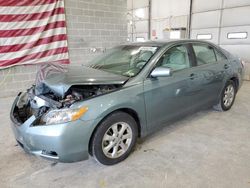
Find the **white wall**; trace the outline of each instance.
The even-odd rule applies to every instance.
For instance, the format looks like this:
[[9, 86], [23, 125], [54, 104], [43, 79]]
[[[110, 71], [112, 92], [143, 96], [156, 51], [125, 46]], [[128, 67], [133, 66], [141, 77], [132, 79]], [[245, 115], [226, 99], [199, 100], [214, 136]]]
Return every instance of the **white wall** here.
[[[156, 38], [161, 39], [168, 39], [168, 36], [166, 35], [164, 30], [170, 30], [173, 28], [187, 28], [188, 24], [189, 4], [190, 0], [152, 0], [151, 21], [151, 40]], [[148, 10], [149, 4], [149, 0], [128, 0], [128, 30], [130, 40], [133, 32], [134, 38], [138, 37], [143, 37], [148, 40], [148, 32], [149, 8]], [[145, 18], [139, 19], [135, 16], [135, 12], [139, 9], [142, 9], [144, 12]], [[129, 22], [133, 22], [132, 26]], [[133, 21], [131, 16], [131, 15], [133, 15]]]
[[[188, 24], [189, 5], [190, 1], [191, 0], [152, 0], [152, 24], [151, 31], [152, 29], [151, 35], [152, 33], [151, 38], [153, 39], [157, 38], [158, 39], [169, 39], [169, 35], [165, 34], [168, 32], [165, 30], [170, 30], [174, 28], [187, 28]], [[156, 33], [155, 37], [154, 33]]]
[[172, 16], [179, 16], [188, 15], [189, 13], [189, 0], [152, 0], [152, 16], [154, 19], [158, 19], [165, 18]]
[[[127, 17], [128, 23], [128, 39], [131, 41], [136, 41], [136, 38], [143, 38], [146, 40], [148, 39], [148, 35], [149, 13], [149, 0], [127, 0], [128, 13]], [[142, 17], [138, 17], [138, 12], [139, 10], [139, 15], [141, 14], [144, 16]]]

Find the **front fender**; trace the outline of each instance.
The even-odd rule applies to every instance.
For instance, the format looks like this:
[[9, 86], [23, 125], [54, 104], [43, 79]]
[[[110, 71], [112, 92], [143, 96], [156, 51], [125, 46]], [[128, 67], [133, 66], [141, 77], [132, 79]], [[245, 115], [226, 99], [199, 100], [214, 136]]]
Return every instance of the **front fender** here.
[[115, 91], [111, 93], [96, 97], [85, 101], [79, 102], [74, 104], [74, 107], [78, 107], [87, 106], [89, 110], [80, 118], [84, 121], [87, 121], [96, 119], [100, 119], [101, 120], [111, 113], [120, 109], [130, 109], [136, 112], [140, 121], [142, 135], [146, 134], [147, 130], [147, 125], [145, 111], [145, 105], [143, 91], [143, 86], [142, 84], [138, 84], [136, 85], [122, 88], [122, 89]]

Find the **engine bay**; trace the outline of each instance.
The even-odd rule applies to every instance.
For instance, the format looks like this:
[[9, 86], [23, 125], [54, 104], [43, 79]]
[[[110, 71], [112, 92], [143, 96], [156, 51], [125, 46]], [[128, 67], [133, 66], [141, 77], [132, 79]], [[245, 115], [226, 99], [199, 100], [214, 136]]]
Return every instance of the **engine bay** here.
[[13, 114], [14, 118], [20, 123], [24, 123], [27, 119], [33, 115], [38, 119], [36, 123], [42, 123], [40, 120], [42, 116], [51, 110], [61, 109], [68, 108], [73, 104], [77, 102], [82, 101], [102, 95], [112, 92], [120, 88], [122, 86], [120, 85], [109, 84], [111, 85], [77, 85], [71, 86], [69, 90], [62, 96], [57, 94], [48, 88], [43, 89], [44, 93], [36, 94], [36, 88], [37, 87], [33, 86], [25, 92], [19, 94], [19, 99], [14, 109]]
[[121, 86], [119, 85], [87, 85], [83, 86], [79, 85], [77, 86], [73, 86], [66, 92], [65, 97], [61, 100], [60, 101], [63, 105], [64, 107], [68, 107], [72, 105], [73, 103], [91, 98], [105, 94], [113, 91], [118, 89]]

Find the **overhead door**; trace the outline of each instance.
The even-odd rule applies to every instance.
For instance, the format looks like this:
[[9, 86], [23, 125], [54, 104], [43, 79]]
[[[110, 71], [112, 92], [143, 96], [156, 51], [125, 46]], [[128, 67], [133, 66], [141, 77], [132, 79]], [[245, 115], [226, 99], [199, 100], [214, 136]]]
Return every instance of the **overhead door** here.
[[247, 62], [246, 67], [247, 67], [246, 78], [250, 80], [250, 72], [249, 70], [250, 60], [250, 1], [248, 0], [209, 0], [209, 4], [207, 0], [193, 0], [192, 10], [191, 29], [191, 38], [196, 39], [201, 39], [208, 40], [217, 44], [226, 49], [232, 53], [240, 57]]

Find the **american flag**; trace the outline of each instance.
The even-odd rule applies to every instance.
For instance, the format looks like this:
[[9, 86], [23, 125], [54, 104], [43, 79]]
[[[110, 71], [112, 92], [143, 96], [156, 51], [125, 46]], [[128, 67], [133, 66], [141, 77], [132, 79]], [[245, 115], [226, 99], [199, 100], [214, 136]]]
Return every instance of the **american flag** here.
[[16, 65], [25, 64], [35, 64], [47, 62], [54, 63], [54, 62], [68, 64], [69, 60], [67, 43], [66, 26], [64, 4], [63, 0], [0, 0], [0, 69]]

